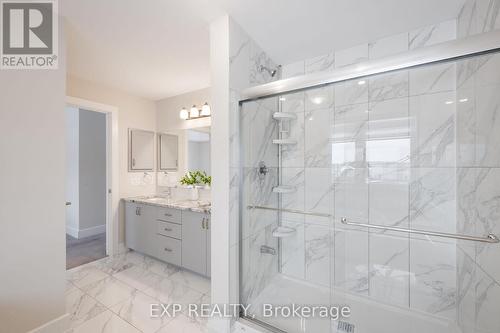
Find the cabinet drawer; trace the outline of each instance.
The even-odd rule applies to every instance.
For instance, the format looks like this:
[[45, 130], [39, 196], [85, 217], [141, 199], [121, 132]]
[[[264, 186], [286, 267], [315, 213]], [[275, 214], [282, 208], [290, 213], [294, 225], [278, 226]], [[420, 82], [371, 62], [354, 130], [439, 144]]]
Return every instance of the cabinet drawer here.
[[179, 239], [181, 239], [181, 225], [169, 222], [157, 221], [157, 233], [161, 235]]
[[159, 220], [181, 224], [181, 211], [176, 209], [160, 207], [158, 207], [157, 212], [157, 219]]
[[177, 239], [172, 238], [160, 235], [157, 235], [157, 257], [161, 260], [165, 261], [172, 264], [180, 266], [181, 264], [181, 241]]

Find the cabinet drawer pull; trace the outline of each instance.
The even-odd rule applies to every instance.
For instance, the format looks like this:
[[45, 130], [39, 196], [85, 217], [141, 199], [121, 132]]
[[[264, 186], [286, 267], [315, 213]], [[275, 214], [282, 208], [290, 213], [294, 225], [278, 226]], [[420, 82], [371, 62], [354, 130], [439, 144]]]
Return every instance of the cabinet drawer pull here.
[[170, 228], [164, 228], [164, 230], [169, 232], [173, 230]]
[[167, 252], [172, 252], [172, 249], [166, 248], [163, 249]]
[[165, 213], [164, 216], [171, 217], [172, 215], [173, 214], [167, 213]]

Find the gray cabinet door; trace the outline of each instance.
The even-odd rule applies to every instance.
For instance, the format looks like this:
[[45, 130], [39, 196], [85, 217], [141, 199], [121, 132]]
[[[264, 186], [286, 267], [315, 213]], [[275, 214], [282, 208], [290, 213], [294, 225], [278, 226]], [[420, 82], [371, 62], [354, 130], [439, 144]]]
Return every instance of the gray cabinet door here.
[[138, 204], [130, 203], [126, 203], [126, 219], [125, 236], [126, 246], [129, 248], [142, 253], [150, 255], [155, 255], [156, 245], [155, 247], [154, 237], [156, 233], [155, 216], [156, 213], [154, 207]]
[[144, 250], [142, 246], [142, 240], [144, 236], [145, 236], [141, 227], [142, 223], [141, 222], [140, 207], [142, 206], [132, 203], [126, 203], [126, 215], [125, 238], [126, 246], [131, 249], [141, 252]]
[[140, 213], [141, 215], [141, 226], [143, 237], [140, 242], [143, 242], [143, 253], [152, 256], [156, 256], [157, 252], [156, 239], [157, 226], [156, 221], [156, 207], [152, 206], [145, 205], [141, 205]]
[[207, 268], [206, 254], [207, 244], [207, 233], [205, 227], [205, 214], [187, 211], [183, 211], [182, 214], [182, 267], [206, 276]]

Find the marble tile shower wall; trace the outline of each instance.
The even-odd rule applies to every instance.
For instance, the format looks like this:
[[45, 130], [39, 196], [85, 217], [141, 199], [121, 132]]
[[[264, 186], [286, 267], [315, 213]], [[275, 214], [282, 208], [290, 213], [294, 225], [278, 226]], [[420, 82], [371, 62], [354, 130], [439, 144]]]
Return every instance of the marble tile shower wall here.
[[[281, 269], [283, 274], [337, 290], [372, 298], [379, 302], [442, 318], [458, 323], [463, 332], [500, 332], [500, 320], [495, 312], [500, 306], [500, 271], [498, 267], [499, 247], [427, 237], [410, 237], [397, 233], [368, 231], [339, 225], [339, 218], [345, 216], [354, 221], [448, 232], [482, 235], [491, 232], [500, 234], [499, 210], [500, 152], [499, 94], [500, 80], [500, 56], [485, 57], [376, 76], [317, 89], [246, 103], [241, 118], [238, 109], [239, 91], [250, 86], [271, 81], [272, 77], [259, 71], [260, 63], [271, 67], [276, 64], [232, 21], [230, 37], [230, 134], [230, 185], [231, 267], [243, 267], [243, 302], [254, 299], [277, 272], [277, 257], [259, 253], [262, 244], [277, 248], [277, 240], [270, 235], [278, 220], [276, 213], [245, 209], [247, 204], [254, 204], [278, 207], [277, 196], [271, 191], [278, 178], [277, 146], [271, 143], [278, 130], [272, 115], [281, 105], [282, 111], [297, 113], [297, 120], [292, 123], [289, 134], [299, 142], [283, 150], [282, 163], [282, 182], [297, 186], [297, 192], [283, 196], [283, 207], [334, 215], [334, 220], [288, 213], [282, 215], [282, 224], [297, 228], [294, 236], [282, 240]], [[370, 59], [374, 59], [497, 28], [499, 2], [495, 0], [468, 0], [457, 19], [397, 35], [311, 59], [283, 66], [283, 78], [336, 68]], [[231, 294], [235, 303], [239, 293], [237, 269], [231, 269]], [[239, 214], [242, 218], [242, 259], [238, 264]], [[263, 178], [258, 172], [259, 161], [265, 161], [269, 172]], [[240, 176], [244, 187], [240, 192]]]
[[[298, 144], [283, 151], [283, 183], [297, 186], [298, 190], [294, 195], [284, 195], [283, 206], [291, 208], [333, 215], [335, 221], [294, 214], [283, 214], [283, 224], [297, 229], [295, 236], [282, 241], [282, 273], [320, 285], [332, 286], [332, 290], [367, 296], [381, 302], [431, 313], [455, 319], [454, 298], [450, 291], [455, 289], [455, 263], [456, 259], [448, 244], [417, 238], [410, 241], [408, 236], [392, 233], [383, 233], [339, 226], [339, 217], [346, 217], [353, 221], [395, 226], [454, 232], [455, 217], [454, 212], [455, 196], [454, 105], [445, 102], [455, 101], [456, 81], [456, 68], [453, 63], [376, 76], [283, 96], [280, 100], [283, 111], [296, 113], [298, 117], [291, 127], [290, 135], [298, 140]], [[456, 19], [436, 25], [401, 34], [283, 67], [283, 78], [320, 71], [325, 71], [356, 63], [442, 42], [456, 38]], [[448, 290], [437, 290], [440, 283]], [[434, 253], [430, 261], [428, 251]]]
[[[232, 303], [248, 303], [255, 299], [278, 271], [278, 256], [260, 253], [260, 248], [264, 245], [277, 249], [277, 240], [270, 235], [277, 224], [277, 214], [245, 209], [250, 204], [276, 206], [277, 201], [271, 194], [272, 188], [277, 180], [277, 149], [270, 141], [276, 133], [275, 123], [269, 120], [276, 105], [265, 100], [250, 104], [240, 121], [239, 102], [240, 91], [249, 87], [269, 82], [275, 79], [268, 72], [259, 70], [262, 65], [273, 69], [276, 65], [270, 58], [234, 21], [230, 19], [229, 36], [229, 62], [230, 112], [229, 119], [230, 143], [229, 148], [230, 162], [229, 214], [230, 220], [230, 297]], [[264, 179], [258, 175], [258, 164], [261, 160], [266, 162], [269, 172]], [[239, 254], [239, 231], [240, 213], [242, 218], [241, 258]], [[240, 150], [240, 140], [251, 143]], [[239, 267], [243, 274], [242, 285], [239, 286]], [[243, 191], [240, 187], [240, 178], [243, 178]], [[247, 137], [251, 132], [251, 141]], [[240, 199], [242, 203], [240, 212]]]
[[[500, 253], [498, 246], [401, 235], [340, 227], [338, 221], [343, 215], [354, 221], [446, 232], [485, 235], [491, 232], [500, 235], [499, 190], [495, 190], [500, 180], [499, 162], [500, 124], [497, 116], [500, 104], [499, 90], [500, 55], [496, 55], [388, 74], [282, 96], [280, 101], [283, 111], [299, 115], [289, 134], [298, 140], [298, 144], [283, 151], [283, 183], [297, 186], [298, 192], [283, 197], [284, 207], [334, 215], [336, 222], [295, 214], [283, 214], [283, 224], [297, 229], [296, 235], [282, 241], [282, 273], [292, 277], [373, 298], [380, 302], [424, 312], [459, 323], [464, 332], [500, 332], [500, 320], [491, 313], [500, 306], [500, 271], [497, 264]], [[464, 25], [482, 27], [477, 33], [497, 28], [498, 1], [475, 1], [465, 5], [458, 19], [427, 27], [327, 55], [283, 66], [284, 78], [334, 68], [463, 37]], [[463, 18], [469, 7], [473, 8], [473, 24]]]
[[[457, 220], [459, 232], [477, 234], [500, 233], [500, 191], [498, 187], [500, 180], [500, 153], [498, 149], [500, 142], [500, 125], [499, 121], [500, 101], [498, 94], [500, 87], [500, 55], [492, 55], [464, 61], [457, 67], [457, 99], [467, 99], [472, 102], [460, 105], [457, 111], [457, 165]], [[497, 314], [500, 307], [500, 246], [480, 244], [471, 245], [460, 242], [457, 247], [457, 293], [458, 325], [464, 333], [481, 332], [500, 332], [500, 319]], [[457, 33], [459, 38], [500, 28], [500, 0], [467, 0], [457, 20]]]

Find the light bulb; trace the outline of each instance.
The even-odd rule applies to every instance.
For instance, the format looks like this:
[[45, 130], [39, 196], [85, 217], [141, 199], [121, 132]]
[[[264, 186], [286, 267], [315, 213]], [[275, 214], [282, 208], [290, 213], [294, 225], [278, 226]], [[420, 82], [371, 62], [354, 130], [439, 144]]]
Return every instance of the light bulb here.
[[204, 116], [210, 116], [211, 114], [211, 109], [207, 102], [204, 102], [206, 103], [202, 106], [201, 115]]
[[180, 119], [187, 120], [189, 118], [189, 114], [187, 109], [186, 108], [182, 108], [179, 114]]
[[190, 118], [195, 118], [199, 117], [199, 111], [196, 106], [197, 105], [193, 105], [190, 110]]

